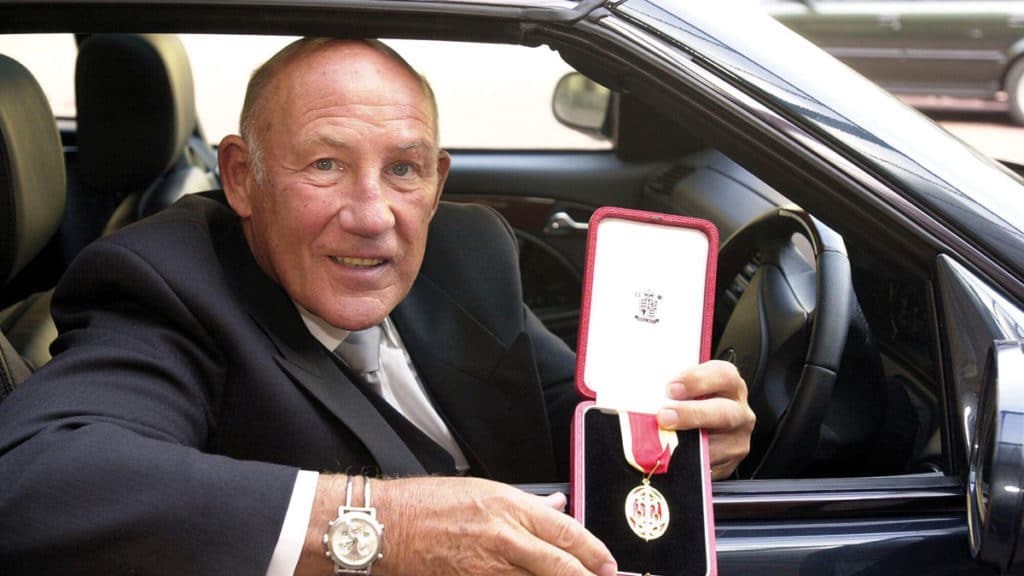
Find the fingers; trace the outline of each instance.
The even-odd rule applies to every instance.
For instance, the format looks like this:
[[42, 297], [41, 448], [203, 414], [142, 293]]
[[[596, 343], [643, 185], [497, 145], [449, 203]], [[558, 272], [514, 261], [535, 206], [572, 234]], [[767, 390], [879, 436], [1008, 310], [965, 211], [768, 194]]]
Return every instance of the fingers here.
[[757, 418], [749, 405], [746, 385], [733, 364], [720, 361], [710, 361], [684, 371], [668, 384], [668, 396], [673, 399], [657, 413], [658, 424], [664, 429], [685, 430], [701, 428], [708, 432], [712, 477], [717, 479], [726, 477], [732, 473], [740, 462], [749, 452], [751, 435]]
[[722, 434], [708, 434], [711, 475], [713, 479], [720, 479], [730, 476], [743, 459], [748, 455], [750, 447], [748, 434]]
[[747, 386], [734, 365], [728, 362], [712, 360], [693, 367], [682, 372], [671, 381], [668, 386], [668, 397], [678, 400], [696, 399], [707, 396], [720, 396], [746, 402], [747, 394]]
[[671, 430], [686, 430], [702, 428], [710, 432], [752, 428], [755, 417], [753, 411], [745, 404], [726, 398], [715, 398], [670, 402], [656, 414], [660, 428]]
[[567, 503], [563, 493], [537, 497], [507, 485], [475, 478], [433, 478], [429, 477], [381, 481], [375, 493], [379, 516], [391, 535], [385, 542], [385, 553], [379, 564], [382, 573], [413, 573], [425, 576], [447, 576], [451, 574], [466, 574], [556, 576], [613, 576], [616, 569], [615, 561], [603, 544], [574, 519], [560, 511]]
[[663, 428], [681, 430], [700, 428], [712, 431], [746, 430], [748, 434], [753, 428], [755, 417], [747, 402], [747, 391], [745, 382], [732, 364], [720, 361], [710, 361], [684, 371], [668, 384], [668, 396], [673, 399], [657, 415], [659, 425]]
[[543, 498], [543, 504], [559, 512], [563, 512], [564, 514], [567, 504], [567, 499], [565, 495], [559, 492], [555, 492]]
[[521, 520], [523, 527], [534, 535], [548, 544], [548, 546], [533, 546], [508, 556], [511, 562], [533, 574], [549, 574], [553, 576], [560, 576], [574, 574], [594, 574], [598, 576], [614, 576], [618, 568], [614, 559], [604, 544], [586, 530], [578, 522], [566, 515], [547, 509], [539, 513], [526, 515]]

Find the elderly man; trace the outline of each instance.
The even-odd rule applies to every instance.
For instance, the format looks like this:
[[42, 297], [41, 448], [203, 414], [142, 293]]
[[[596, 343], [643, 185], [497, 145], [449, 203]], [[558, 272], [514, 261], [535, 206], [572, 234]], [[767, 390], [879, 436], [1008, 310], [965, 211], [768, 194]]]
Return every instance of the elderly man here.
[[[219, 147], [224, 193], [188, 197], [159, 215], [94, 244], [75, 261], [55, 295], [54, 316], [61, 330], [53, 361], [4, 403], [0, 420], [0, 558], [17, 573], [257, 574], [261, 573], [432, 574], [614, 574], [616, 563], [604, 545], [566, 515], [564, 495], [532, 496], [505, 484], [565, 477], [574, 357], [521, 302], [511, 233], [493, 211], [438, 203], [451, 160], [438, 146], [436, 109], [430, 87], [402, 59], [378, 42], [304, 39], [286, 48], [253, 75], [242, 115], [242, 136], [227, 136]], [[687, 370], [666, 386], [672, 399], [658, 417], [663, 428], [708, 428], [715, 477], [729, 475], [746, 453], [753, 422], [744, 384], [729, 364], [713, 362]]]

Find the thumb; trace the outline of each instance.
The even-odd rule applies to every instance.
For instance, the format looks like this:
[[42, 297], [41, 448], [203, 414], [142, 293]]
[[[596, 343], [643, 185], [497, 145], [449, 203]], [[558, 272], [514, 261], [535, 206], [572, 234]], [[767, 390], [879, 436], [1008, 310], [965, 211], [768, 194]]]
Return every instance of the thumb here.
[[543, 497], [543, 504], [559, 512], [565, 512], [567, 503], [567, 499], [565, 495], [559, 492], [557, 492]]

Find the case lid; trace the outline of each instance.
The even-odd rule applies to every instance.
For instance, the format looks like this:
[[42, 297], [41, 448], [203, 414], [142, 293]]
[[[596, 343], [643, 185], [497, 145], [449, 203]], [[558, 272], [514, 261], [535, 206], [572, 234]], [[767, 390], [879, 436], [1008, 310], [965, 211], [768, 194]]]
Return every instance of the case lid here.
[[590, 224], [575, 383], [581, 394], [594, 399], [598, 407], [653, 414], [667, 401], [666, 390], [668, 382], [683, 369], [709, 359], [718, 238], [716, 228], [709, 221], [666, 214], [605, 207], [595, 211]]

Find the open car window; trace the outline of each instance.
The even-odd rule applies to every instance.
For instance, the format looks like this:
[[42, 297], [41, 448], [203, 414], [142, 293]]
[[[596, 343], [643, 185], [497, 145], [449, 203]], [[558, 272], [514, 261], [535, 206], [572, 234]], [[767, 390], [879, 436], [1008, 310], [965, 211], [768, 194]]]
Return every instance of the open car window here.
[[[572, 70], [554, 51], [498, 44], [473, 44], [441, 41], [389, 40], [390, 44], [431, 82], [439, 103], [442, 146], [454, 149], [501, 150], [600, 150], [612, 147], [608, 140], [580, 133], [559, 124], [551, 113], [552, 89], [560, 77]], [[192, 65], [198, 116], [206, 136], [214, 146], [224, 135], [236, 133], [246, 84], [253, 69], [297, 37], [182, 34], [181, 38]], [[0, 37], [0, 51], [22, 62], [39, 80], [57, 117], [75, 118], [74, 65], [77, 52], [74, 36], [69, 34], [13, 35]]]
[[[490, 204], [508, 219], [518, 236], [525, 298], [544, 323], [574, 348], [578, 333], [587, 223], [595, 208], [607, 204], [677, 213], [714, 222], [723, 242], [771, 209], [790, 204], [787, 188], [769, 185], [778, 175], [748, 167], [751, 159], [724, 154], [714, 141], [641, 92], [613, 91], [608, 114], [617, 120], [614, 137], [595, 136], [559, 123], [552, 111], [552, 97], [559, 80], [574, 69], [556, 50], [507, 45], [392, 39], [391, 44], [430, 80], [438, 99], [442, 144], [456, 152], [445, 199]], [[928, 292], [930, 280], [851, 237], [849, 242], [855, 308], [836, 389], [822, 423], [820, 451], [796, 477], [831, 478], [949, 473], [942, 440], [943, 413], [931, 323], [935, 313]], [[236, 132], [245, 85], [254, 68], [295, 38], [268, 36], [184, 35], [180, 36], [192, 63], [197, 111], [206, 136], [214, 146], [223, 135]], [[754, 313], [743, 308], [748, 287], [761, 281], [766, 265], [790, 267], [795, 283], [794, 305], [814, 309], [816, 266], [809, 241], [799, 234], [771, 239], [772, 254], [752, 250], [734, 273], [719, 278], [715, 344], [736, 330], [725, 325], [733, 315]], [[791, 341], [772, 344], [788, 350], [785, 362], [761, 358], [746, 366], [753, 385], [771, 388], [752, 391], [752, 403], [764, 421], [782, 418], [809, 334], [793, 333]], [[42, 38], [28, 35], [3, 41], [22, 44], [27, 64], [51, 70], [44, 83], [58, 116], [74, 116], [73, 77], [69, 96], [67, 72], [73, 69], [75, 46], [71, 34]], [[770, 436], [754, 434], [755, 451], [767, 450]], [[40, 58], [39, 42], [52, 42], [54, 55]], [[733, 351], [724, 345], [717, 352], [727, 357]]]

